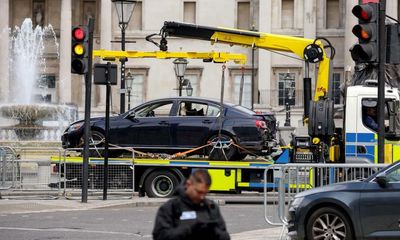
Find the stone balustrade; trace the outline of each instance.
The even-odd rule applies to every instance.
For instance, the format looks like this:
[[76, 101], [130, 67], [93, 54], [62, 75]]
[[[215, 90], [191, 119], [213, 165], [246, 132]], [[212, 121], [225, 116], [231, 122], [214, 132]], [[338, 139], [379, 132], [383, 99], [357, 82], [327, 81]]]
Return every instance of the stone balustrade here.
[[[39, 140], [46, 141], [59, 141], [61, 140], [61, 136], [65, 128], [53, 127], [43, 127], [35, 129], [32, 129], [36, 132], [34, 137], [24, 136], [26, 137], [19, 137], [16, 132], [22, 129], [20, 129], [13, 127], [2, 127], [4, 128], [0, 128], [0, 141], [21, 141], [19, 140], [28, 141], [35, 141]], [[26, 128], [22, 130], [26, 131]]]

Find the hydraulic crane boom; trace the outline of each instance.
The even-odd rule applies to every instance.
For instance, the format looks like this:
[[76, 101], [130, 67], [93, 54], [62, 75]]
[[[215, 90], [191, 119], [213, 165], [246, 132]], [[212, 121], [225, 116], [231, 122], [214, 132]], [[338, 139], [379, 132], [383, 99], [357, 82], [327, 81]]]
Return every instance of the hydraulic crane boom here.
[[168, 36], [173, 36], [187, 38], [191, 38], [210, 41], [213, 43], [219, 42], [234, 45], [239, 45], [251, 47], [255, 47], [268, 50], [293, 53], [308, 63], [319, 63], [318, 78], [316, 85], [314, 97], [314, 101], [316, 101], [321, 97], [327, 97], [329, 86], [331, 59], [327, 57], [324, 47], [320, 40], [318, 40], [272, 34], [219, 27], [210, 27], [191, 24], [166, 21], [161, 31], [162, 39], [160, 45], [161, 50], [166, 50], [166, 46], [161, 45], [166, 45], [167, 42], [165, 38]]
[[[335, 50], [327, 39], [310, 39], [258, 32], [218, 27], [213, 27], [201, 26], [192, 24], [166, 21], [160, 32], [161, 39], [158, 44], [150, 38], [157, 34], [147, 35], [146, 40], [154, 43], [163, 51], [167, 51], [167, 37], [171, 36], [176, 37], [189, 38], [209, 41], [213, 44], [218, 42], [233, 45], [264, 49], [272, 51], [292, 53], [305, 62], [304, 85], [304, 121], [308, 126], [308, 137], [299, 137], [294, 139], [293, 152], [294, 159], [300, 159], [311, 156], [319, 161], [324, 161], [328, 158], [329, 152], [329, 146], [331, 146], [335, 129], [333, 118], [333, 108], [331, 79], [332, 71], [332, 60], [335, 54]], [[315, 91], [313, 101], [311, 95], [311, 80], [309, 72], [309, 63], [319, 63], [318, 76], [315, 85]], [[330, 56], [328, 57], [324, 48], [330, 48]], [[325, 47], [320, 40], [323, 40], [329, 44]]]
[[236, 54], [224, 52], [172, 52], [158, 51], [152, 52], [130, 51], [113, 51], [101, 49], [102, 50], [93, 50], [93, 57], [97, 57], [101, 58], [105, 60], [116, 60], [128, 58], [155, 58], [160, 59], [181, 58], [198, 59], [202, 59], [205, 61], [212, 61], [216, 63], [224, 63], [229, 61], [233, 61], [237, 64], [245, 64], [247, 59], [246, 55], [242, 54]]

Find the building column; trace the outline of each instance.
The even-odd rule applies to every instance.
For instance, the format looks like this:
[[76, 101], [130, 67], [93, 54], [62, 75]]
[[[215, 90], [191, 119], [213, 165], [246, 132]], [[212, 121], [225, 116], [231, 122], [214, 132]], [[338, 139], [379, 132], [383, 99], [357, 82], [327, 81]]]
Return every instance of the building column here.
[[393, 19], [398, 19], [398, 1], [396, 0], [387, 0], [386, 5], [386, 15], [390, 15], [388, 16], [395, 18]]
[[61, 13], [60, 36], [60, 53], [59, 76], [59, 85], [58, 89], [59, 93], [59, 103], [72, 103], [72, 90], [71, 83], [72, 85], [71, 62], [71, 31], [72, 21], [71, 0], [61, 0]]
[[[304, 1], [304, 16], [303, 20], [304, 28], [303, 26], [304, 32], [304, 38], [314, 39], [316, 38], [317, 24], [316, 20], [317, 16], [316, 5], [316, 0], [306, 0], [308, 1]], [[317, 78], [315, 68], [316, 70], [316, 68], [315, 64], [309, 64], [309, 75], [312, 79], [312, 87], [315, 88], [316, 78]], [[303, 89], [303, 86], [299, 87]]]
[[10, 5], [9, 0], [4, 0], [0, 2], [0, 16], [2, 16], [3, 21], [0, 21], [0, 40], [1, 44], [0, 49], [0, 72], [3, 74], [0, 74], [0, 101], [8, 101], [9, 93], [9, 65], [10, 67], [9, 60], [9, 13]]
[[344, 80], [347, 82], [351, 80], [351, 74], [353, 70], [354, 64], [354, 62], [352, 58], [351, 59], [350, 49], [357, 41], [357, 40], [356, 36], [352, 33], [352, 29], [358, 22], [357, 18], [352, 14], [352, 8], [358, 4], [358, 0], [346, 0], [345, 13], [346, 18], [345, 21], [345, 27], [344, 48], [344, 75]]
[[[112, 38], [112, 8], [114, 7], [111, 1], [109, 0], [101, 0], [101, 8], [100, 13], [101, 11], [100, 22], [100, 41], [101, 49], [111, 50], [112, 46], [111, 42]], [[106, 101], [106, 90], [105, 86], [97, 86], [98, 89], [99, 87], [99, 97], [100, 95], [99, 101], [97, 104], [98, 107], [103, 108], [105, 107]]]
[[[271, 74], [272, 70], [271, 57], [271, 52], [262, 49], [258, 51], [258, 84], [260, 92], [260, 103], [264, 108], [264, 106], [270, 108], [271, 106], [270, 101], [272, 97], [271, 84]], [[262, 32], [271, 33], [272, 29], [272, 21], [271, 17], [272, 13], [271, 11], [272, 7], [272, 1], [268, 1], [261, 0], [259, 3], [259, 31]]]

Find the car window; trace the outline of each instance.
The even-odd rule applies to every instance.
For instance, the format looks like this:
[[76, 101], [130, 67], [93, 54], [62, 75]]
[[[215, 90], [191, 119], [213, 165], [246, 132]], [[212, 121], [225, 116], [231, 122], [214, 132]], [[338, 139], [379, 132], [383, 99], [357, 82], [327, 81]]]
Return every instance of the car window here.
[[[377, 99], [373, 98], [365, 98], [363, 99], [362, 100], [362, 121], [364, 125], [365, 126], [370, 129], [376, 132], [378, 129], [377, 108]], [[386, 100], [384, 111], [384, 118], [385, 132], [389, 129], [385, 126], [389, 126], [388, 102], [392, 99], [386, 99], [385, 102]]]
[[136, 117], [164, 117], [169, 116], [170, 113], [173, 105], [173, 103], [169, 101], [170, 102], [160, 102], [152, 104], [147, 105], [137, 110], [136, 111], [135, 113]]
[[386, 176], [387, 181], [390, 182], [400, 182], [400, 165], [396, 165], [398, 166], [394, 168], [390, 170], [389, 170]]
[[183, 101], [180, 103], [179, 110], [179, 116], [205, 116], [207, 113], [208, 105], [203, 103], [199, 103], [188, 101]]
[[207, 112], [207, 116], [212, 117], [218, 117], [220, 112], [220, 108], [219, 106], [209, 105], [208, 108]]

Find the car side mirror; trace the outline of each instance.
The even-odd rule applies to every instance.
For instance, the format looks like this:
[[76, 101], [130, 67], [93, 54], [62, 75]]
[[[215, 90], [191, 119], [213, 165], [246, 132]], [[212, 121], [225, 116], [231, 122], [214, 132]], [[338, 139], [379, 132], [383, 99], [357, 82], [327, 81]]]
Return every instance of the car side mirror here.
[[130, 119], [134, 119], [136, 115], [135, 111], [133, 111], [129, 113], [127, 117]]
[[387, 183], [386, 174], [385, 172], [381, 172], [383, 173], [379, 173], [376, 177], [375, 180], [378, 184], [380, 186], [383, 188], [386, 187]]

